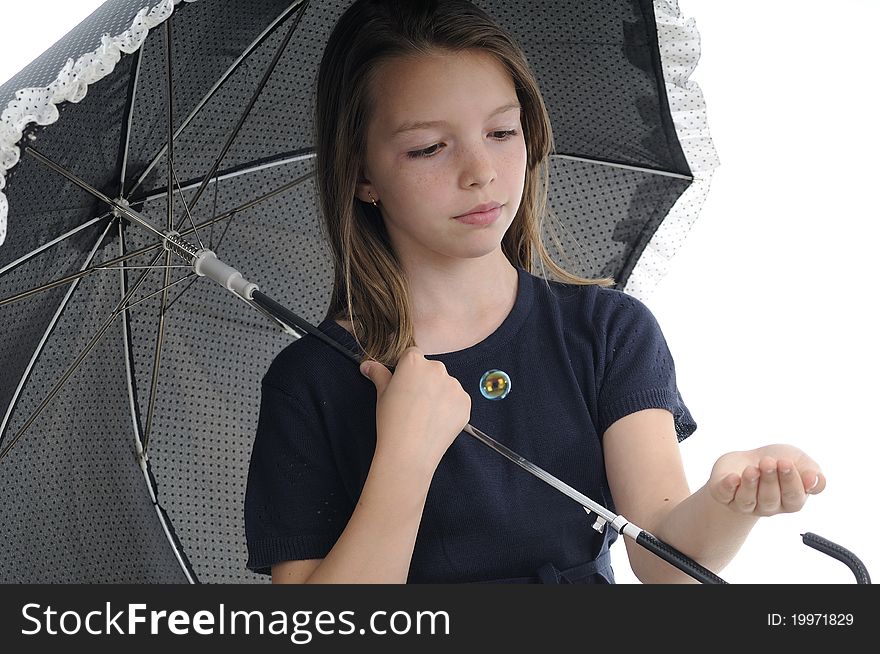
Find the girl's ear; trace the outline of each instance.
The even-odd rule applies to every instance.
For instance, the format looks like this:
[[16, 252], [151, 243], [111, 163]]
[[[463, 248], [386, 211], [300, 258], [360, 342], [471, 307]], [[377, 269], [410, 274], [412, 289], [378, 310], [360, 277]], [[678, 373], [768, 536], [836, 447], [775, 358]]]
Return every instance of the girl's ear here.
[[363, 202], [368, 203], [372, 203], [373, 199], [376, 199], [376, 195], [374, 192], [371, 200], [370, 194], [371, 192], [370, 187], [365, 186], [362, 188], [359, 184], [356, 193], [356, 197]]
[[377, 193], [369, 180], [362, 176], [360, 176], [356, 185], [356, 196], [360, 201], [371, 203], [370, 194], [372, 192], [373, 198], [377, 198]]

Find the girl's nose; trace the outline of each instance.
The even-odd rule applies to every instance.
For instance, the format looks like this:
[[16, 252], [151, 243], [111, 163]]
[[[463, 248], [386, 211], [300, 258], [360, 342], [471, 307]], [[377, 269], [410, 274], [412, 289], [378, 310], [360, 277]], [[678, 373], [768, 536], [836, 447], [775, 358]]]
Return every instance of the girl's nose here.
[[475, 185], [480, 187], [484, 186], [496, 178], [497, 175], [495, 163], [485, 144], [479, 144], [468, 148], [464, 155], [463, 168], [462, 174], [463, 178], [463, 186], [468, 187]]

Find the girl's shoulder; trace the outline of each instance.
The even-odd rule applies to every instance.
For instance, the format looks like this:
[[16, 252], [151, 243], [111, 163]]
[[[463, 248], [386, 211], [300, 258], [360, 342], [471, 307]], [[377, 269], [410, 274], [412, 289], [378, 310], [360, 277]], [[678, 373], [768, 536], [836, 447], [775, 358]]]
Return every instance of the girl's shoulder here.
[[334, 320], [335, 323], [347, 331], [351, 335], [353, 336], [353, 325], [351, 321], [338, 320]]
[[620, 327], [631, 324], [642, 324], [655, 321], [647, 305], [635, 296], [617, 288], [595, 284], [576, 284], [544, 279], [543, 277], [533, 276], [537, 294], [551, 311], [560, 313], [565, 322], [573, 321], [577, 322], [586, 321], [592, 328], [602, 330]]
[[[305, 335], [288, 344], [276, 354], [262, 379], [263, 384], [273, 386], [292, 395], [299, 394], [306, 386], [318, 384], [323, 379], [339, 373], [340, 366], [343, 370], [350, 368], [359, 375], [357, 366], [347, 361], [343, 355], [316, 337], [309, 335]], [[317, 327], [331, 338], [341, 341], [339, 333], [327, 333], [333, 329], [329, 325], [333, 320], [326, 320]], [[345, 325], [334, 325], [338, 330], [345, 329]]]
[[607, 303], [616, 297], [612, 294], [621, 292], [613, 289], [595, 284], [578, 284], [549, 279], [536, 275], [531, 275], [535, 286], [535, 294], [549, 302], [562, 306], [576, 306], [580, 309], [585, 308], [592, 310], [597, 303]]

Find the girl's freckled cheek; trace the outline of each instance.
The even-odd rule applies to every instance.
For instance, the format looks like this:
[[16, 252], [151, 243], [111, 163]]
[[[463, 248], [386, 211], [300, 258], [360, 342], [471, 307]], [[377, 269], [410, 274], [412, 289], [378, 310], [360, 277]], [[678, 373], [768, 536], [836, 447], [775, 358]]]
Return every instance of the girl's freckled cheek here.
[[417, 178], [416, 183], [422, 188], [429, 190], [433, 188], [437, 183], [436, 177], [428, 176], [421, 176]]

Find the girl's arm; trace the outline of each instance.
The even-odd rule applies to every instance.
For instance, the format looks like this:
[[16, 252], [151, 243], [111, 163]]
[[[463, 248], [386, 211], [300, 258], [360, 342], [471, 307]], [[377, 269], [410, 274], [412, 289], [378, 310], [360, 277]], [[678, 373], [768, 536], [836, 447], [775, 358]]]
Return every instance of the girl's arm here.
[[376, 447], [372, 463], [358, 502], [348, 523], [334, 546], [323, 560], [293, 561], [273, 566], [273, 581], [316, 583], [405, 583], [426, 498], [435, 471], [444, 453], [470, 420], [471, 399], [455, 378], [449, 376], [442, 362], [427, 359], [418, 347], [410, 347], [402, 354], [393, 375], [382, 363], [372, 361], [361, 363], [361, 372], [375, 384], [377, 396], [376, 417]]
[[[671, 413], [664, 409], [646, 409], [626, 416], [609, 427], [604, 436], [605, 465], [616, 511], [717, 574], [731, 561], [759, 517], [800, 510], [808, 493], [817, 493], [824, 489], [825, 482], [816, 463], [797, 448], [787, 445], [772, 445], [744, 452], [732, 452], [719, 458], [707, 483], [691, 495], [685, 476]], [[633, 572], [644, 583], [671, 583], [694, 582], [692, 578], [626, 538], [625, 542]]]
[[273, 583], [406, 583], [413, 550], [430, 482], [432, 476], [414, 472], [411, 463], [396, 462], [391, 458], [377, 454], [374, 458], [357, 505], [346, 527], [334, 546], [324, 559], [304, 561], [289, 561], [273, 566]]

